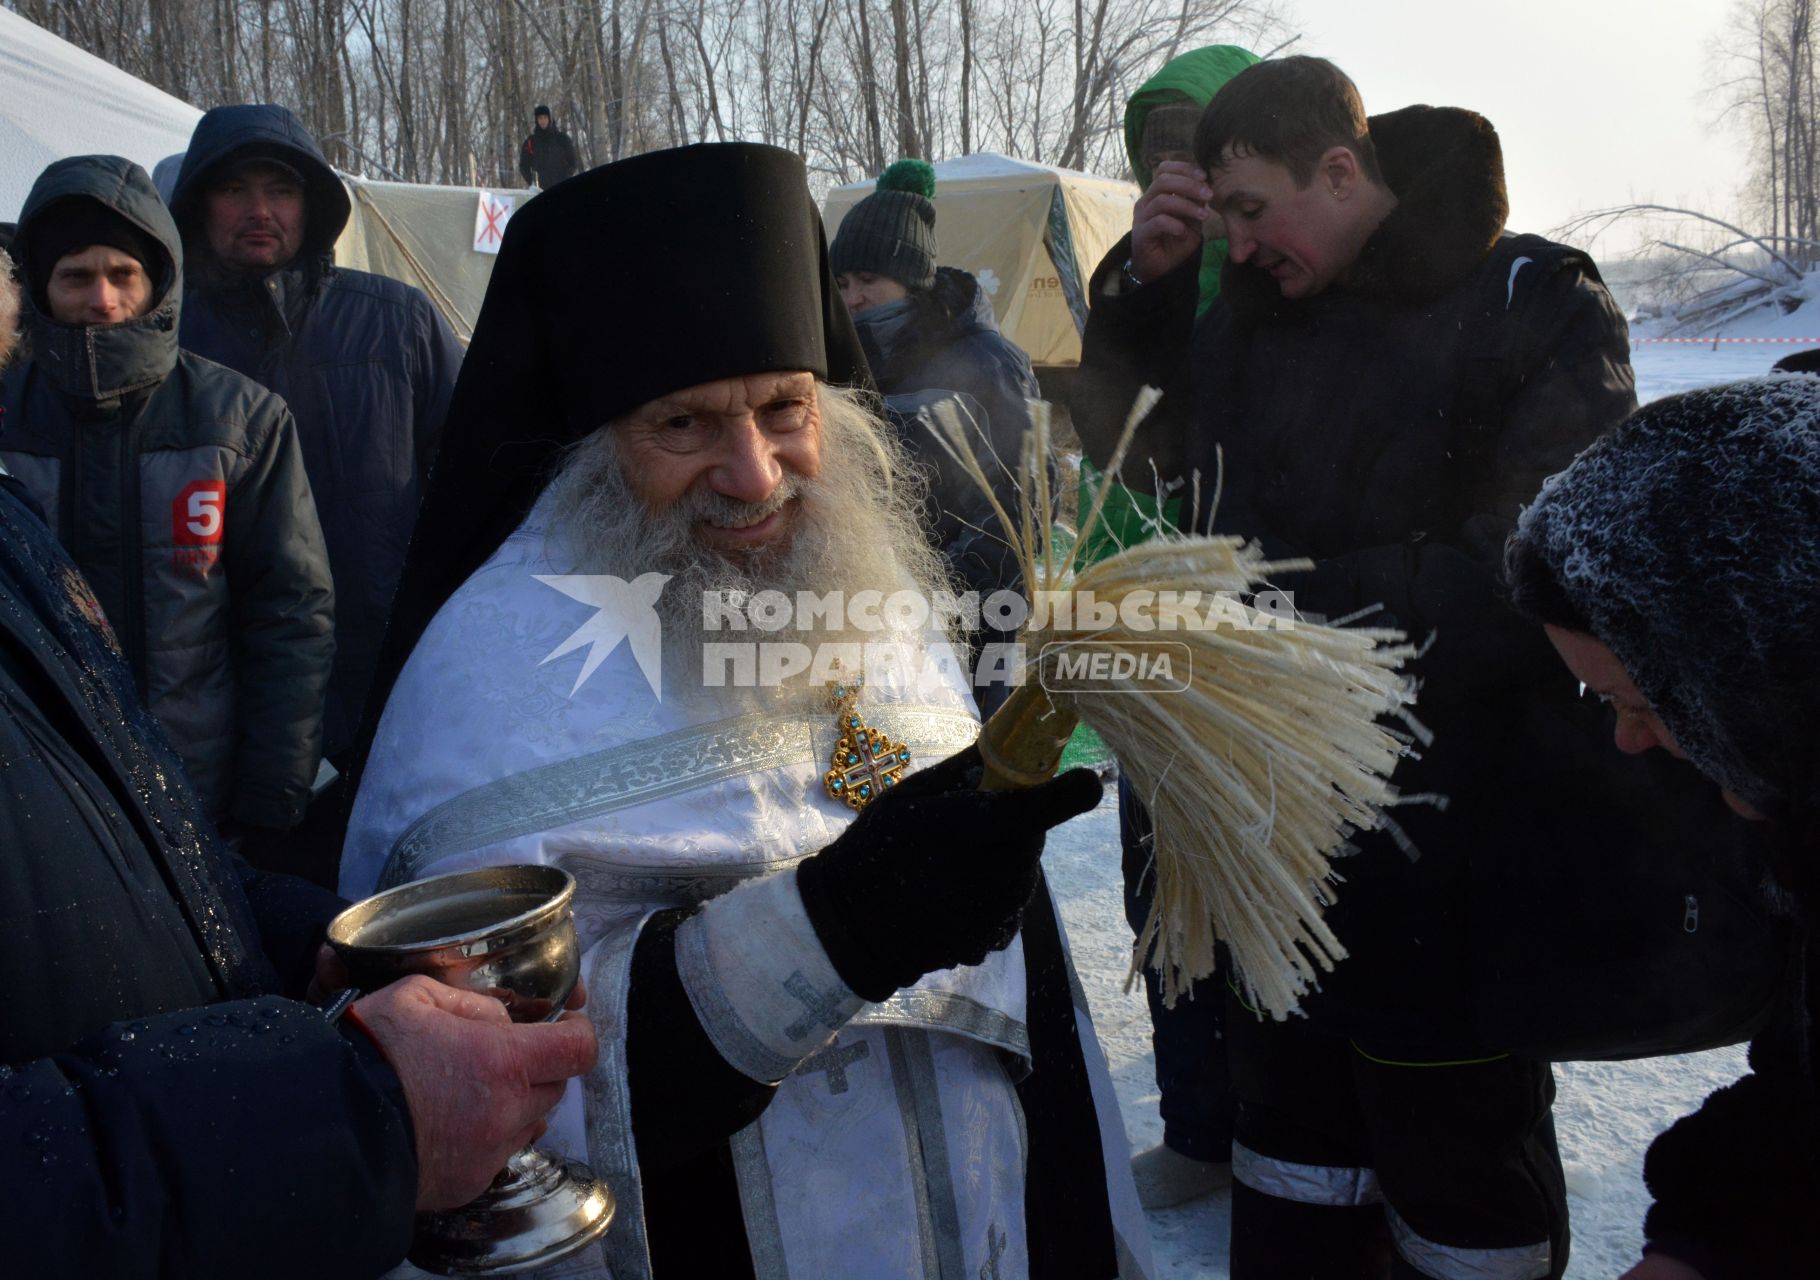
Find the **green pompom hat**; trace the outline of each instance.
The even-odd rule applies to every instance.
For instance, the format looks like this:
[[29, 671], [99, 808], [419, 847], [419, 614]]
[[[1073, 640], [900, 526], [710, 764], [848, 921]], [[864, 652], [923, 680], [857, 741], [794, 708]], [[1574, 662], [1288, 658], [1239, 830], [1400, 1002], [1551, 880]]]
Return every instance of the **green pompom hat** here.
[[936, 182], [933, 166], [920, 159], [901, 159], [886, 168], [877, 181], [878, 190], [860, 202], [842, 219], [830, 250], [831, 267], [838, 274], [861, 272], [893, 278], [912, 291], [928, 290], [934, 283], [937, 251], [933, 198]]

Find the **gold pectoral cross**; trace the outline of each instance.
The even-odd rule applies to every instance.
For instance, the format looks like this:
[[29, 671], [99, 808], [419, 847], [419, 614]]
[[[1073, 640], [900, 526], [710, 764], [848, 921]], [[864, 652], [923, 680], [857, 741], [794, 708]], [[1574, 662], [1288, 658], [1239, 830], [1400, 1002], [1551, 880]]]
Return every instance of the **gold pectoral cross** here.
[[831, 768], [824, 774], [824, 786], [828, 795], [859, 811], [899, 783], [912, 755], [903, 742], [894, 742], [884, 733], [869, 726], [857, 708], [858, 683], [836, 684], [832, 693], [839, 737], [831, 757]]

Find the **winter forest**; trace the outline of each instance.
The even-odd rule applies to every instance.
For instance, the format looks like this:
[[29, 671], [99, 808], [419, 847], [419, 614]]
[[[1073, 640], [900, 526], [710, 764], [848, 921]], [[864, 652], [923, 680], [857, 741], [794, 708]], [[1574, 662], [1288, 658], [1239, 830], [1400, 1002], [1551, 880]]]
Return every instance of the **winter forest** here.
[[485, 185], [508, 180], [534, 105], [547, 102], [589, 165], [687, 142], [738, 139], [779, 144], [806, 156], [818, 187], [870, 175], [900, 156], [935, 158], [984, 150], [1113, 175], [1125, 170], [1120, 124], [1127, 95], [1164, 61], [1196, 46], [1227, 41], [1268, 53], [1295, 35], [1278, 0], [18, 0], [9, 7], [73, 43], [199, 107], [251, 100], [284, 102], [297, 109], [333, 163], [351, 171], [406, 181]]

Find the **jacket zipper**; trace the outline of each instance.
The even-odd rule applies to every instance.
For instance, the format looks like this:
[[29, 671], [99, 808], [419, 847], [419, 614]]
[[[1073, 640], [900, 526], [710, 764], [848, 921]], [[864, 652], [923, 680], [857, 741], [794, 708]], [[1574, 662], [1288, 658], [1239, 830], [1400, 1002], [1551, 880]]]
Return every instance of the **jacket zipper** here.
[[62, 506], [58, 521], [61, 540], [68, 549], [72, 560], [80, 566], [83, 559], [82, 536], [82, 522], [76, 518], [81, 499], [83, 443], [87, 425], [77, 420], [71, 434], [70, 452], [62, 482]]
[[[146, 632], [143, 601], [144, 574], [142, 525], [143, 513], [140, 508], [141, 490], [136, 445], [138, 413], [134, 413], [132, 422], [122, 421], [120, 436], [121, 509], [124, 515], [121, 540], [123, 591], [126, 607], [125, 629], [130, 633], [126, 641], [136, 684], [142, 700], [148, 696], [149, 664], [146, 652]], [[122, 403], [123, 419], [126, 406]]]

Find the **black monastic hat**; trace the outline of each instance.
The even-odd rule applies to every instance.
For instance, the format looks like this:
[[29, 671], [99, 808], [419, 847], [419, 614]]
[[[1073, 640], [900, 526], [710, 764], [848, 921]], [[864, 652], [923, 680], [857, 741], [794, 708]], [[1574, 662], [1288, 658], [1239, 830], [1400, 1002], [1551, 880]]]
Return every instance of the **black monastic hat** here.
[[809, 192], [804, 162], [793, 153], [761, 144], [705, 144], [641, 155], [578, 175], [526, 203], [510, 220], [462, 369], [410, 545], [367, 709], [363, 751], [396, 675], [437, 610], [521, 522], [549, 480], [560, 451], [618, 416], [664, 393], [722, 378], [769, 371], [806, 370], [834, 384], [869, 382], [863, 355], [831, 272], [820, 217]]

